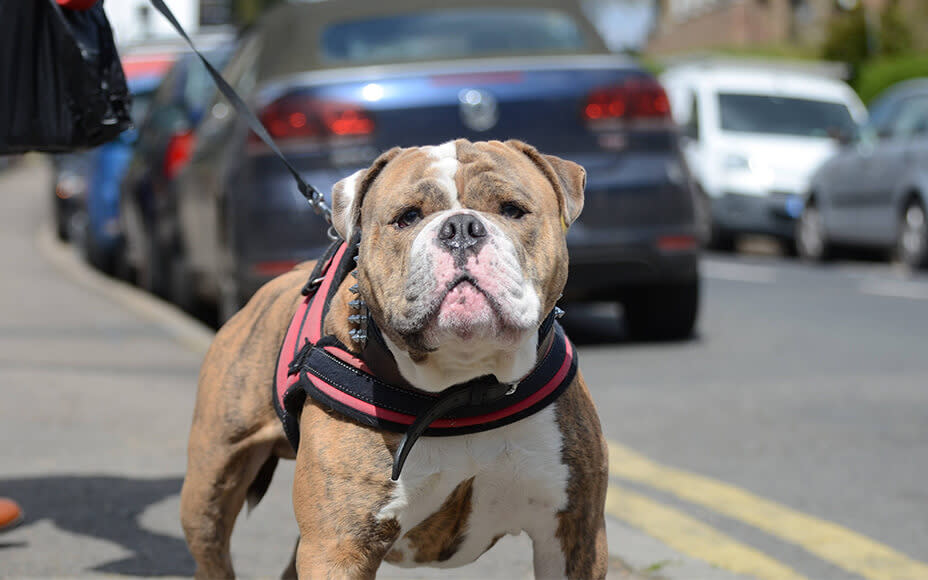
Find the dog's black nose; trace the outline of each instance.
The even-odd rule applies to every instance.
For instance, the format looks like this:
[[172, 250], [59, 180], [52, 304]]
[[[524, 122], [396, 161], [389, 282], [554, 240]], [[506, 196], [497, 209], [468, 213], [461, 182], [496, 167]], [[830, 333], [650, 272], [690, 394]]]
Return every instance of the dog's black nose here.
[[460, 213], [448, 217], [441, 226], [438, 233], [438, 239], [443, 246], [454, 253], [470, 250], [476, 252], [487, 238], [487, 232], [485, 226], [477, 216], [465, 213]]

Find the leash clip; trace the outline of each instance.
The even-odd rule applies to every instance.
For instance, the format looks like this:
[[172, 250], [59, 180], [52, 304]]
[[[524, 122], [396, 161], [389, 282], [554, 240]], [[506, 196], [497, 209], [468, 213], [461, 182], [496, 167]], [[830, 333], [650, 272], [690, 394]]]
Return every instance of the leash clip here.
[[518, 387], [519, 382], [514, 382], [509, 384], [509, 388], [504, 394], [504, 396], [508, 396], [513, 395], [516, 391]]

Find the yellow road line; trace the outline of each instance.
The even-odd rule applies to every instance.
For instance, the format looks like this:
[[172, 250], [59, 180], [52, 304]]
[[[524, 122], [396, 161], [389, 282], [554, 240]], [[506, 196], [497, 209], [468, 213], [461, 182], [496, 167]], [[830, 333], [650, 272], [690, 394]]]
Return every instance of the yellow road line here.
[[883, 544], [830, 522], [810, 516], [720, 481], [660, 465], [634, 451], [614, 442], [609, 442], [609, 471], [614, 476], [653, 487], [745, 523], [781, 539], [799, 546], [812, 554], [845, 570], [872, 580], [928, 580], [928, 564], [917, 561]]
[[760, 552], [729, 537], [709, 526], [673, 508], [664, 505], [647, 497], [616, 485], [610, 485], [607, 493], [606, 512], [610, 515], [640, 529], [678, 551], [729, 571], [765, 580], [806, 580], [795, 571]]

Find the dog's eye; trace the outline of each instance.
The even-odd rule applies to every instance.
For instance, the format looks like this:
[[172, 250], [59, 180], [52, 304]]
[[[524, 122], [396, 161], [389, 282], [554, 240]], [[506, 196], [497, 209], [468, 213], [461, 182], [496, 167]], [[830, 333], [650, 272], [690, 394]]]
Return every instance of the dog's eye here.
[[416, 208], [409, 208], [401, 212], [393, 222], [395, 226], [401, 229], [411, 226], [422, 219], [423, 215], [420, 209]]
[[527, 211], [517, 204], [512, 202], [506, 202], [501, 205], [499, 213], [508, 218], [518, 220], [528, 213]]

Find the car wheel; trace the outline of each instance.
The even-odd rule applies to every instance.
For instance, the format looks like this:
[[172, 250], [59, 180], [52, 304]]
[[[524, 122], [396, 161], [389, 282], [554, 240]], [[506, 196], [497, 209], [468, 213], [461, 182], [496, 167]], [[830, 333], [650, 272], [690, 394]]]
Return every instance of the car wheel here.
[[707, 247], [712, 250], [729, 253], [736, 251], [736, 237], [733, 233], [714, 226], [712, 230], [710, 239]]
[[59, 241], [68, 242], [70, 238], [70, 226], [69, 221], [63, 210], [56, 203], [55, 210], [55, 216], [56, 234]]
[[700, 186], [696, 186], [694, 210], [697, 233], [698, 238], [701, 244], [706, 248], [711, 243], [712, 235], [713, 222], [711, 214], [711, 203], [708, 197]]
[[97, 243], [94, 237], [90, 232], [86, 230], [82, 238], [84, 254], [86, 261], [96, 269], [108, 275], [114, 275], [116, 263], [113, 253], [107, 251]]
[[626, 326], [630, 338], [637, 340], [678, 340], [687, 338], [692, 335], [698, 315], [699, 305], [700, 285], [698, 279], [690, 282], [642, 287], [632, 290], [622, 300]]
[[137, 273], [137, 278], [139, 286], [151, 293], [158, 296], [167, 297], [169, 285], [168, 276], [168, 267], [165, 263], [163, 253], [152, 236], [149, 236], [145, 242], [145, 255]]
[[928, 264], [928, 222], [924, 208], [919, 201], [910, 201], [902, 214], [897, 236], [896, 251], [897, 260], [910, 269], [925, 268]]
[[824, 261], [830, 258], [832, 254], [832, 250], [826, 236], [824, 220], [818, 208], [813, 204], [807, 204], [800, 215], [796, 225], [795, 244], [797, 254], [803, 259], [810, 261]]
[[233, 276], [229, 275], [224, 277], [220, 284], [217, 307], [217, 315], [220, 324], [224, 324], [236, 314], [241, 309], [244, 304], [239, 287]]
[[168, 297], [171, 302], [180, 308], [189, 312], [193, 311], [196, 305], [191, 281], [191, 270], [185, 255], [181, 251], [177, 251], [172, 254], [169, 263], [168, 290]]

